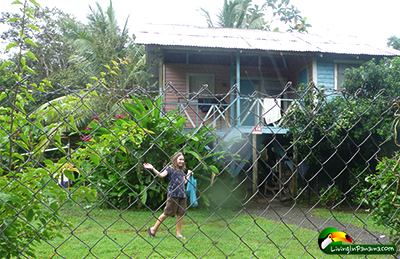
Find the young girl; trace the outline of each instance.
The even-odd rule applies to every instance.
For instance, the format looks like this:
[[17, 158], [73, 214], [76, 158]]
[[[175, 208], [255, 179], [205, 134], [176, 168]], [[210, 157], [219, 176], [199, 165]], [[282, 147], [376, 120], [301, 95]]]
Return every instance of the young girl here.
[[182, 224], [182, 216], [186, 214], [187, 203], [186, 194], [185, 184], [187, 183], [187, 180], [193, 172], [189, 170], [188, 175], [185, 175], [184, 170], [186, 169], [185, 164], [184, 157], [182, 153], [178, 153], [173, 156], [172, 161], [172, 165], [167, 167], [164, 171], [160, 172], [155, 169], [152, 164], [144, 163], [143, 166], [147, 169], [152, 170], [158, 177], [162, 178], [168, 176], [169, 180], [168, 197], [166, 205], [164, 212], [158, 219], [154, 226], [147, 229], [150, 237], [154, 238], [158, 228], [164, 220], [168, 217], [173, 217], [177, 214], [177, 232], [176, 236], [179, 238], [184, 239], [186, 238], [181, 234]]

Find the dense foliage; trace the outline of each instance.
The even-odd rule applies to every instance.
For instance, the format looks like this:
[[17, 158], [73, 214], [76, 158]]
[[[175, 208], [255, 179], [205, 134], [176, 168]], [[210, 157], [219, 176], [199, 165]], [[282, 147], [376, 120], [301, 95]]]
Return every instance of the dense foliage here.
[[[3, 13], [0, 19], [0, 23], [8, 25], [8, 29], [1, 34], [1, 38], [10, 45], [5, 50], [15, 62], [22, 54], [13, 50], [12, 46], [18, 43], [22, 50], [29, 54], [34, 59], [26, 59], [26, 65], [35, 73], [31, 75], [32, 80], [38, 81], [45, 79], [51, 81], [55, 90], [65, 86], [69, 89], [82, 89], [89, 83], [92, 77], [99, 77], [102, 72], [111, 88], [131, 88], [139, 85], [143, 87], [149, 86], [147, 79], [152, 76], [146, 72], [148, 68], [145, 62], [145, 55], [144, 46], [139, 46], [134, 43], [134, 35], [130, 35], [126, 25], [120, 30], [111, 0], [110, 4], [105, 11], [97, 2], [95, 8], [90, 7], [90, 12], [86, 23], [77, 20], [74, 16], [67, 14], [56, 8], [50, 9], [46, 7], [42, 8], [36, 5], [32, 7], [32, 17], [26, 16], [22, 20], [19, 14]], [[59, 96], [48, 95], [48, 100], [39, 100], [39, 96], [34, 96], [35, 100], [43, 103]], [[117, 67], [120, 69], [109, 75], [110, 67]], [[21, 27], [25, 33], [20, 41], [19, 36]], [[30, 44], [25, 44], [24, 37], [31, 39]]]
[[[70, 189], [71, 193], [59, 186], [57, 181], [66, 164], [65, 158], [50, 160], [45, 157], [44, 150], [51, 146], [63, 154], [61, 137], [59, 129], [64, 122], [50, 123], [45, 123], [43, 112], [39, 111], [34, 115], [26, 111], [27, 103], [34, 102], [33, 92], [45, 92], [45, 88], [52, 88], [51, 84], [45, 80], [39, 84], [30, 83], [28, 77], [22, 78], [26, 74], [32, 74], [36, 73], [28, 65], [27, 59], [37, 60], [35, 54], [27, 48], [25, 44], [36, 45], [30, 37], [24, 33], [24, 28], [28, 27], [38, 30], [36, 26], [27, 20], [34, 20], [34, 12], [27, 0], [23, 3], [16, 1], [16, 3], [22, 5], [22, 16], [10, 18], [10, 22], [20, 21], [21, 25], [21, 32], [17, 41], [9, 44], [8, 49], [14, 48], [18, 50], [19, 59], [4, 61], [0, 67], [2, 69], [1, 81], [10, 80], [6, 83], [1, 85], [0, 106], [0, 234], [0, 255], [7, 258], [20, 257], [21, 252], [30, 257], [35, 259], [34, 247], [39, 243], [61, 236], [61, 232], [64, 227], [70, 227], [69, 219], [59, 219], [59, 210], [68, 198], [76, 201], [81, 195], [92, 199], [96, 193], [78, 185], [75, 190]], [[55, 105], [54, 110], [62, 111], [63, 107]], [[31, 0], [32, 4], [38, 5], [35, 1]], [[73, 127], [73, 120], [68, 124]]]
[[376, 174], [372, 174], [365, 179], [372, 186], [369, 188], [364, 190], [365, 195], [363, 195], [368, 206], [375, 209], [372, 216], [373, 220], [379, 225], [388, 227], [390, 232], [391, 241], [394, 243], [400, 239], [400, 198], [399, 181], [400, 177], [399, 160], [398, 152], [395, 157], [391, 159], [385, 158], [378, 163]]
[[[397, 114], [395, 110], [399, 103], [391, 103], [399, 96], [400, 68], [400, 59], [396, 57], [392, 59], [372, 60], [359, 67], [346, 70], [343, 91], [335, 95], [325, 95], [323, 90], [310, 85], [303, 91], [299, 101], [292, 105], [286, 121], [293, 139], [294, 151], [300, 160], [310, 164], [310, 171], [302, 177], [310, 180], [309, 185], [302, 187], [315, 194], [319, 194], [319, 198], [329, 207], [334, 207], [344, 202], [350, 205], [361, 202], [374, 210], [373, 219], [377, 224], [389, 226], [393, 243], [399, 238], [399, 211], [398, 168], [397, 163], [398, 159], [394, 152], [399, 148], [394, 144], [399, 140], [393, 141], [395, 122]], [[301, 191], [302, 199], [308, 192]]]
[[[171, 164], [171, 156], [178, 151], [184, 153], [187, 167], [194, 171], [199, 183], [198, 187], [201, 191], [210, 186], [210, 179], [220, 174], [222, 168], [226, 173], [224, 162], [232, 160], [232, 156], [226, 151], [214, 152], [210, 148], [215, 140], [215, 136], [208, 134], [208, 128], [195, 129], [187, 133], [182, 133], [187, 119], [175, 111], [163, 115], [162, 111], [161, 96], [157, 100], [146, 98], [143, 103], [136, 97], [124, 100], [123, 105], [116, 110], [112, 119], [103, 119], [96, 116], [83, 133], [87, 134], [81, 138], [86, 147], [76, 151], [72, 158], [74, 164], [80, 168], [81, 176], [77, 181], [86, 181], [101, 194], [101, 200], [105, 200], [109, 206], [125, 209], [131, 206], [140, 208], [146, 206], [152, 209], [156, 209], [166, 200], [166, 189], [168, 182], [164, 179], [157, 178], [149, 171], [143, 168], [142, 164], [146, 162], [150, 163], [160, 170]], [[203, 197], [207, 206], [209, 198], [206, 193]]]
[[385, 93], [378, 94], [369, 99], [368, 95], [356, 96], [341, 94], [334, 96], [326, 96], [323, 91], [310, 84], [299, 97], [299, 101], [293, 104], [287, 114], [286, 122], [293, 140], [294, 149], [300, 161], [308, 162], [310, 169], [305, 178], [312, 179], [313, 192], [318, 194], [321, 189], [334, 184], [348, 197], [346, 201], [358, 202], [360, 188], [365, 182], [356, 179], [364, 179], [366, 175], [373, 172], [376, 165], [375, 157], [391, 154], [395, 145], [390, 141], [391, 135], [391, 126], [394, 119], [389, 98]]
[[358, 68], [347, 69], [345, 73], [345, 80], [343, 86], [344, 89], [351, 94], [355, 94], [363, 98], [373, 99], [375, 95], [379, 94], [380, 91], [385, 91], [390, 96], [394, 98], [400, 95], [400, 57], [396, 57], [392, 59], [385, 58], [378, 61], [374, 59], [367, 62]]

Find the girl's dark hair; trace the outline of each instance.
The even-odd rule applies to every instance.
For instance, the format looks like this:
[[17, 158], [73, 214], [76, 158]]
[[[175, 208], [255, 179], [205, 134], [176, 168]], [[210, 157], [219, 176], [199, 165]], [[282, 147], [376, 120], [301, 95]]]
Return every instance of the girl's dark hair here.
[[172, 158], [172, 165], [171, 167], [175, 170], [181, 170], [183, 171], [187, 168], [186, 167], [184, 163], [183, 166], [179, 167], [177, 161], [180, 156], [183, 156], [183, 154], [179, 152], [175, 154]]

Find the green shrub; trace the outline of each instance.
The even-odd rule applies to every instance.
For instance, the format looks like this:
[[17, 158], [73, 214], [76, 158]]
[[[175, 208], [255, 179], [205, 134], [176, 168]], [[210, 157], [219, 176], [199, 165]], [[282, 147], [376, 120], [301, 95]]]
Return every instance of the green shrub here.
[[336, 185], [331, 185], [331, 186], [321, 189], [320, 194], [320, 199], [325, 205], [329, 207], [333, 207], [339, 203], [343, 198], [343, 194]]
[[400, 236], [400, 194], [398, 182], [400, 175], [400, 170], [398, 164], [398, 154], [393, 159], [385, 158], [377, 164], [377, 173], [366, 177], [366, 181], [372, 185], [372, 187], [364, 190], [365, 194], [364, 199], [365, 203], [373, 210], [373, 214], [372, 218], [377, 225], [387, 226], [390, 230], [390, 236], [393, 243], [399, 240]]
[[318, 195], [315, 195], [314, 190], [313, 192], [310, 188], [309, 186], [304, 188], [299, 188], [297, 192], [298, 194], [296, 198], [296, 200], [300, 203], [305, 203], [314, 204], [318, 203], [319, 199]]

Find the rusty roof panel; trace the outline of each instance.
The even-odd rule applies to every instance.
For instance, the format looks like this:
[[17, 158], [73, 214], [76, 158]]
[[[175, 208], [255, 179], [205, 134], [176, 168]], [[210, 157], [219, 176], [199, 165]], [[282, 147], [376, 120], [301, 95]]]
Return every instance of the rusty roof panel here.
[[210, 28], [181, 25], [163, 25], [145, 24], [136, 33], [136, 44], [190, 47], [213, 48], [248, 50], [255, 50], [295, 52], [308, 52], [365, 55], [388, 56], [400, 56], [400, 51], [390, 48], [373, 46], [365, 42], [359, 41], [356, 37], [346, 36], [323, 36], [315, 34], [279, 32], [225, 28]]

